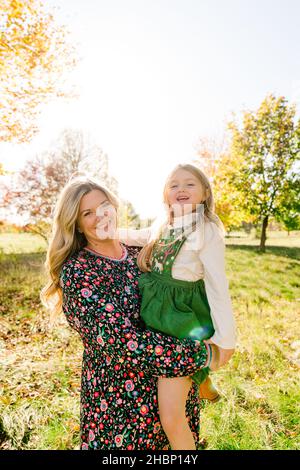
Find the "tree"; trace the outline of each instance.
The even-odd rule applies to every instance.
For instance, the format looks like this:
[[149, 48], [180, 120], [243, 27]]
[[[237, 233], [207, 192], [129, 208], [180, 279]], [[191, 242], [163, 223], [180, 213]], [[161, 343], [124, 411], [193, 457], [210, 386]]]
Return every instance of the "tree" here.
[[212, 184], [215, 203], [215, 211], [221, 219], [225, 227], [228, 231], [233, 228], [241, 225], [243, 221], [250, 221], [249, 217], [243, 209], [238, 206], [237, 202], [241, 196], [234, 184], [234, 180], [232, 177], [238, 170], [239, 164], [239, 160], [229, 153], [225, 135], [222, 140], [218, 141], [215, 139], [201, 138], [198, 143], [197, 156], [195, 162], [208, 177]]
[[230, 154], [239, 161], [239, 170], [234, 176], [235, 187], [244, 196], [239, 200], [239, 205], [253, 215], [262, 225], [260, 245], [260, 250], [265, 252], [266, 233], [270, 216], [274, 216], [277, 221], [289, 220], [295, 210], [299, 200], [299, 176], [297, 176], [297, 167], [300, 155], [300, 119], [295, 123], [295, 116], [296, 110], [295, 105], [288, 105], [284, 97], [277, 98], [273, 95], [268, 95], [256, 112], [248, 111], [243, 111], [243, 122], [241, 128], [234, 122], [229, 123], [229, 128], [232, 134]]
[[52, 14], [46, 8], [42, 0], [0, 0], [0, 93], [1, 97], [0, 118], [1, 125], [0, 136], [0, 141], [9, 141], [22, 142], [30, 140], [37, 131], [36, 121], [42, 103], [46, 103], [51, 98], [67, 95], [63, 84], [64, 73], [72, 68], [76, 63], [73, 45], [67, 42], [67, 32], [65, 28], [57, 25]]
[[279, 206], [281, 210], [281, 215], [280, 219], [283, 223], [283, 227], [288, 231], [288, 235], [292, 230], [300, 230], [300, 197], [299, 199], [300, 177], [296, 177], [291, 181], [289, 182], [289, 186], [288, 190], [284, 192], [284, 200], [280, 201]]
[[4, 203], [7, 212], [9, 207], [25, 219], [27, 230], [37, 234], [48, 240], [49, 228], [52, 221], [53, 211], [58, 195], [72, 175], [83, 174], [94, 177], [117, 194], [117, 181], [108, 174], [108, 158], [97, 145], [91, 143], [87, 137], [80, 130], [68, 129], [61, 134], [58, 140], [56, 149], [47, 152], [28, 161], [23, 169], [6, 188]]
[[132, 227], [137, 229], [141, 228], [141, 221], [139, 216], [136, 212], [131, 202], [126, 200], [121, 200], [120, 202], [118, 220], [118, 225], [123, 228], [127, 228]]

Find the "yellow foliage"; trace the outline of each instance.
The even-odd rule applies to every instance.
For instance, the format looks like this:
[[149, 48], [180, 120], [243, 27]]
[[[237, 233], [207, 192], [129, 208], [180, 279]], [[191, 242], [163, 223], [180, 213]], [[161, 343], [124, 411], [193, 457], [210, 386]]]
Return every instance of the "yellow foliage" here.
[[0, 140], [21, 142], [31, 139], [36, 131], [36, 119], [39, 109], [39, 105], [47, 101], [52, 97], [59, 96], [66, 93], [62, 89], [61, 79], [64, 71], [74, 66], [75, 62], [75, 56], [73, 47], [67, 43], [67, 33], [64, 27], [56, 25], [52, 14], [45, 9], [44, 2], [37, 0], [20, 1], [16, 0], [0, 0], [1, 5], [0, 12], [0, 84], [1, 100], [0, 117], [1, 125]]
[[195, 162], [204, 172], [209, 178], [212, 184], [215, 203], [215, 211], [222, 221], [226, 229], [235, 226], [239, 226], [243, 221], [250, 222], [249, 217], [240, 206], [239, 201], [241, 196], [234, 183], [234, 178], [238, 173], [241, 163], [240, 159], [235, 155], [230, 154], [227, 150], [227, 145], [223, 143], [219, 146], [216, 142], [206, 139], [201, 139], [199, 143], [198, 152], [198, 157]]

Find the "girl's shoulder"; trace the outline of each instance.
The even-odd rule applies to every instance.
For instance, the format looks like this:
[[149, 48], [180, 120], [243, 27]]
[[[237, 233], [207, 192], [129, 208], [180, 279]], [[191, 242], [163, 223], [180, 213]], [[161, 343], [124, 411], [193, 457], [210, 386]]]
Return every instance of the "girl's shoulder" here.
[[206, 239], [209, 240], [214, 238], [219, 239], [224, 239], [224, 231], [221, 226], [218, 226], [215, 222], [208, 219], [207, 218], [204, 222], [204, 234]]
[[215, 243], [220, 241], [224, 241], [224, 234], [221, 228], [214, 222], [208, 219], [207, 218], [196, 227], [196, 230], [191, 233], [187, 239], [188, 249], [192, 249], [196, 251], [200, 251], [201, 250], [208, 245], [212, 243]]

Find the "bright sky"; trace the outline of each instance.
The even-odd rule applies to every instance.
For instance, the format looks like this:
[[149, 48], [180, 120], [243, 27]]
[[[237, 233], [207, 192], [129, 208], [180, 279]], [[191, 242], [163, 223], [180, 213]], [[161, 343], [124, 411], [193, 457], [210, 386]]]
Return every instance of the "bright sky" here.
[[90, 132], [109, 158], [111, 172], [119, 182], [120, 196], [130, 200], [142, 217], [154, 217], [160, 205], [162, 186], [166, 175], [177, 163], [190, 161], [195, 157], [197, 143], [202, 136], [221, 136], [232, 111], [238, 113], [243, 109], [256, 109], [268, 93], [283, 95], [291, 102], [296, 102], [300, 110], [300, 64], [299, 55], [300, 33], [300, 0], [54, 0], [47, 0], [49, 4], [57, 6], [59, 19], [69, 27], [82, 59], [73, 77], [80, 97], [72, 103], [54, 103], [44, 108], [40, 123], [40, 134], [30, 145], [19, 147], [8, 145], [0, 147], [2, 159], [7, 167], [16, 168], [35, 152], [45, 150], [63, 128], [80, 127]]

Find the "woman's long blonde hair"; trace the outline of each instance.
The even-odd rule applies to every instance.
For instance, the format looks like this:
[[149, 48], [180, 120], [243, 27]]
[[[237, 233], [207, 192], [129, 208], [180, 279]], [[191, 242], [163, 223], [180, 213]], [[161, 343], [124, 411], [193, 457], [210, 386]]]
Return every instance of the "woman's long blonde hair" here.
[[[204, 206], [204, 216], [205, 220], [215, 223], [218, 227], [224, 236], [225, 230], [223, 224], [215, 212], [215, 204], [211, 185], [207, 176], [197, 167], [191, 164], [179, 164], [172, 171], [167, 178], [163, 192], [163, 199], [164, 205], [168, 208], [167, 221], [166, 223], [172, 223], [173, 216], [167, 198], [167, 194], [168, 184], [175, 172], [181, 169], [189, 172], [199, 180], [206, 193], [206, 198], [203, 204]], [[143, 248], [140, 252], [137, 261], [140, 269], [145, 272], [150, 270], [150, 262], [152, 255], [154, 245], [158, 238], [162, 228], [166, 224], [162, 224], [159, 230], [156, 231], [156, 236], [146, 245]]]
[[117, 209], [119, 204], [115, 195], [103, 185], [99, 184], [91, 178], [76, 177], [67, 184], [62, 191], [57, 202], [54, 213], [54, 220], [52, 230], [52, 235], [49, 244], [45, 265], [49, 280], [41, 292], [41, 299], [43, 304], [51, 310], [53, 320], [61, 311], [62, 305], [62, 290], [60, 284], [60, 274], [63, 263], [75, 252], [86, 246], [87, 242], [86, 238], [83, 233], [78, 231], [77, 222], [79, 212], [79, 208], [82, 197], [93, 190], [98, 190], [104, 193], [112, 205]]

